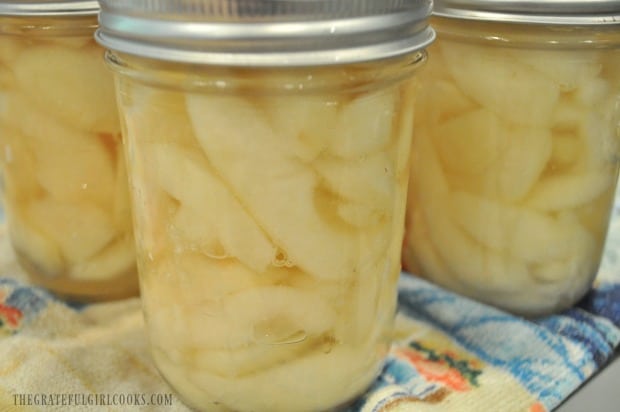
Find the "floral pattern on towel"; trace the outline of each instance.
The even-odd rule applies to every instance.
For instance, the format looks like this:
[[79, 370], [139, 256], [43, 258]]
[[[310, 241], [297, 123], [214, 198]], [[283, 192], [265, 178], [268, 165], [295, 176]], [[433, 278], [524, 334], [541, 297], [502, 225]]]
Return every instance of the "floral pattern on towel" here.
[[34, 317], [44, 308], [51, 297], [48, 293], [40, 289], [26, 286], [21, 284], [14, 280], [6, 278], [0, 278], [0, 335], [4, 335], [16, 333], [21, 327], [24, 322]]

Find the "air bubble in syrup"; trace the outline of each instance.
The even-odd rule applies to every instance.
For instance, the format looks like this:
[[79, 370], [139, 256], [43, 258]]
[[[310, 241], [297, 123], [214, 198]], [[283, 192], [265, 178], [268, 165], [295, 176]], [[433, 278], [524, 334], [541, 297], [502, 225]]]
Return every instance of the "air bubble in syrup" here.
[[258, 322], [254, 325], [253, 332], [253, 336], [256, 343], [274, 345], [292, 344], [302, 342], [308, 337], [307, 333], [296, 325], [292, 324], [288, 318], [284, 317], [278, 317]]
[[272, 262], [272, 265], [276, 267], [291, 267], [293, 266], [293, 262], [289, 260], [287, 253], [283, 250], [282, 249], [278, 249], [276, 254]]

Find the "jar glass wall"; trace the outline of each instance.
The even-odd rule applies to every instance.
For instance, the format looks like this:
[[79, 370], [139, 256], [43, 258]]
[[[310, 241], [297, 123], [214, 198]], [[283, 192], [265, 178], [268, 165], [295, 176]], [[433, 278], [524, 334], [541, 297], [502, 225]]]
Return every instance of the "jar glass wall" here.
[[437, 17], [431, 21], [439, 37], [429, 52], [432, 57], [421, 76], [423, 86], [416, 115], [418, 131], [414, 139], [406, 237], [403, 255], [407, 269], [450, 289], [479, 300], [523, 315], [539, 315], [567, 308], [580, 299], [591, 286], [601, 259], [617, 181], [620, 114], [620, 38], [616, 28], [600, 26], [583, 27], [479, 22]]
[[2, 142], [2, 153], [4, 202], [10, 239], [19, 261], [33, 282], [70, 299], [89, 301], [124, 297], [137, 294], [138, 288], [126, 172], [112, 76], [103, 59], [103, 48], [92, 39], [98, 19], [94, 15], [73, 17], [0, 16], [0, 134]]
[[379, 373], [388, 349], [395, 310], [408, 176], [413, 104], [412, 72], [426, 60], [424, 51], [388, 61], [310, 68], [236, 68], [163, 62], [108, 52], [107, 58], [114, 70], [125, 136], [136, 223], [137, 252], [144, 312], [153, 356], [163, 376], [187, 404], [200, 410], [307, 411], [325, 410], [343, 404], [365, 390]]

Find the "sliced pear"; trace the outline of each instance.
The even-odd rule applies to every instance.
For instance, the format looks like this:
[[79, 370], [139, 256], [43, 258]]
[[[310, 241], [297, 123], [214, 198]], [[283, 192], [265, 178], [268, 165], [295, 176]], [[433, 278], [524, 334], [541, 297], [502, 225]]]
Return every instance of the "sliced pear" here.
[[[175, 253], [157, 257], [143, 270], [145, 282], [145, 301], [152, 309], [152, 321], [162, 326], [173, 318], [180, 317], [179, 322], [183, 322], [183, 331], [179, 339], [189, 341], [188, 346], [193, 339], [191, 335], [209, 334], [200, 324], [196, 322], [197, 333], [190, 326], [196, 317], [200, 318], [206, 316], [210, 318], [225, 315], [222, 311], [224, 307], [222, 302], [232, 295], [250, 289], [265, 286], [284, 285], [291, 275], [289, 269], [281, 268], [258, 274], [248, 268], [233, 258], [225, 258], [217, 259], [208, 257], [198, 252], [175, 252]], [[184, 297], [181, 305], [178, 301], [178, 295]], [[176, 345], [174, 336], [169, 344]]]
[[600, 239], [602, 241], [605, 237], [608, 230], [608, 225], [613, 208], [615, 191], [616, 187], [613, 184], [609, 189], [602, 193], [598, 198], [574, 210], [574, 211], [578, 218], [579, 222], [583, 225], [585, 229], [593, 235], [595, 239]]
[[50, 238], [44, 235], [43, 231], [37, 229], [33, 224], [22, 212], [7, 205], [8, 227], [10, 240], [14, 249], [38, 269], [40, 274], [52, 277], [62, 275], [64, 272], [65, 266], [61, 251], [56, 243]]
[[552, 211], [578, 207], [586, 204], [599, 196], [613, 184], [613, 177], [610, 171], [604, 170], [580, 174], [568, 174], [548, 176], [542, 179], [536, 184], [526, 200], [526, 204], [530, 207], [540, 210]]
[[[355, 279], [344, 297], [345, 305], [339, 309], [339, 315], [334, 335], [338, 341], [344, 344], [362, 344], [379, 340], [381, 334], [385, 333], [392, 321], [391, 317], [395, 312], [398, 275], [401, 273], [400, 259], [393, 259], [389, 257], [380, 259], [375, 263], [361, 270], [360, 276]], [[392, 248], [385, 253], [389, 255], [396, 250], [400, 251], [400, 243], [397, 248]]]
[[216, 375], [226, 378], [242, 377], [250, 374], [259, 373], [274, 366], [291, 360], [312, 349], [318, 345], [317, 339], [305, 339], [304, 341], [293, 344], [277, 345], [252, 345], [234, 350], [220, 349], [203, 349], [189, 350], [186, 363], [194, 363], [197, 369], [211, 372]]
[[[179, 202], [173, 198], [160, 188], [148, 187], [143, 186], [144, 182], [135, 182], [136, 188], [132, 193], [134, 200], [132, 203], [132, 217], [135, 219], [134, 226], [141, 229], [134, 232], [134, 236], [136, 240], [137, 252], [140, 255], [147, 256], [151, 259], [157, 259], [167, 254], [170, 248], [170, 241], [175, 241], [171, 228], [171, 220], [180, 207]], [[140, 172], [135, 172], [133, 176], [134, 180]]]
[[389, 157], [395, 160], [395, 175], [398, 181], [408, 178], [410, 171], [411, 147], [414, 130], [414, 115], [419, 116], [416, 112], [419, 106], [416, 106], [416, 94], [419, 89], [418, 85], [412, 82], [407, 86], [403, 87], [400, 94], [400, 98], [397, 103], [400, 109], [399, 117], [394, 135], [394, 140], [387, 152]]
[[171, 256], [161, 259], [154, 270], [154, 280], [159, 284], [151, 288], [157, 288], [162, 291], [158, 295], [157, 299], [163, 303], [167, 300], [174, 304], [174, 295], [183, 295], [185, 304], [198, 309], [202, 304], [206, 309], [210, 301], [218, 301], [234, 293], [263, 284], [267, 284], [273, 279], [267, 276], [260, 276], [233, 258], [212, 258], [198, 252], [176, 252]]
[[117, 234], [110, 217], [99, 208], [87, 203], [72, 203], [57, 201], [50, 198], [45, 198], [27, 205], [26, 216], [49, 239], [57, 244], [67, 262], [75, 263], [88, 259], [108, 244]]
[[454, 187], [500, 199], [512, 201], [519, 200], [527, 194], [546, 168], [552, 152], [551, 133], [545, 129], [511, 125], [501, 120], [491, 112], [485, 109], [480, 109], [452, 119], [436, 129], [435, 141], [449, 180]]
[[320, 295], [324, 299], [331, 304], [335, 311], [340, 315], [340, 310], [346, 306], [348, 302], [347, 299], [350, 295], [353, 283], [356, 281], [352, 279], [332, 280], [328, 280], [320, 279], [304, 272], [295, 267], [285, 269], [286, 276], [284, 276], [280, 279], [275, 281], [274, 284], [280, 284], [304, 291]]
[[[379, 362], [376, 356], [368, 357], [372, 349], [344, 348], [337, 348], [327, 354], [317, 350], [301, 358], [297, 357], [261, 372], [243, 377], [225, 378], [203, 369], [196, 369], [192, 361], [181, 363], [174, 352], [157, 348], [153, 354], [158, 367], [167, 380], [192, 406], [208, 406], [210, 411], [250, 410], [259, 411], [319, 410], [327, 409], [340, 401], [342, 397], [351, 398], [368, 386], [378, 371], [376, 366]], [[299, 379], [307, 379], [312, 385], [300, 390]], [[248, 397], [239, 398], [239, 393], [247, 393]]]
[[429, 229], [429, 239], [434, 245], [439, 255], [451, 272], [465, 285], [481, 285], [498, 290], [512, 290], [517, 285], [527, 284], [528, 278], [527, 268], [523, 262], [488, 249], [477, 243], [454, 223], [451, 209], [450, 189], [441, 168], [436, 154], [431, 144], [424, 139], [416, 139], [416, 146], [419, 150], [418, 171], [419, 176], [416, 180], [417, 194], [424, 206], [423, 213]]
[[66, 124], [55, 118], [37, 105], [35, 101], [19, 90], [17, 91], [11, 91], [6, 94], [6, 108], [3, 119], [7, 125], [29, 137], [43, 139], [50, 137], [55, 141], [61, 141], [65, 135], [70, 134], [73, 136], [92, 136], [93, 134], [77, 130], [70, 124]]
[[552, 129], [571, 133], [579, 129], [587, 117], [588, 110], [571, 99], [562, 98], [555, 107], [552, 116]]
[[349, 159], [354, 159], [371, 154], [386, 147], [392, 136], [394, 122], [397, 113], [396, 100], [396, 89], [391, 89], [368, 93], [358, 96], [343, 106], [338, 114], [338, 125], [336, 136], [329, 143], [331, 153], [337, 156]]
[[8, 116], [15, 122], [14, 126], [23, 133], [24, 141], [35, 158], [37, 179], [46, 190], [58, 199], [76, 201], [84, 199], [91, 200], [106, 208], [110, 207], [113, 201], [116, 171], [115, 166], [106, 149], [96, 135], [82, 132], [67, 127], [50, 116], [39, 110], [27, 99], [19, 93], [11, 93], [9, 97], [9, 107]]
[[385, 213], [389, 210], [393, 203], [395, 191], [394, 161], [388, 157], [386, 153], [380, 152], [357, 160], [344, 161], [340, 159], [330, 158], [321, 158], [314, 163], [317, 173], [326, 181], [330, 191], [336, 195], [349, 201], [369, 206]]
[[91, 200], [103, 208], [110, 209], [115, 200], [114, 195], [114, 185], [115, 170], [104, 150], [94, 138], [71, 141], [68, 137], [65, 142], [55, 146], [43, 155], [44, 146], [51, 147], [53, 145], [42, 145], [34, 152], [37, 159], [37, 176], [41, 186], [56, 198], [69, 201]]
[[606, 80], [598, 77], [583, 81], [575, 93], [576, 101], [586, 107], [595, 107], [595, 105], [599, 104], [607, 98], [612, 90], [612, 85]]
[[617, 154], [620, 149], [620, 139], [618, 133], [618, 125], [620, 122], [620, 117], [617, 109], [619, 102], [618, 98], [611, 96], [598, 104], [595, 109], [588, 111], [587, 116], [581, 124], [578, 132], [585, 145], [585, 152], [584, 163], [590, 169], [613, 164], [617, 161]]
[[422, 100], [424, 105], [429, 105], [428, 109], [433, 117], [437, 121], [443, 121], [458, 116], [462, 115], [477, 108], [477, 104], [473, 101], [458, 88], [452, 80], [436, 80], [429, 88], [429, 96], [428, 101]]
[[509, 122], [522, 125], [545, 126], [550, 124], [554, 108], [558, 101], [561, 87], [553, 80], [531, 67], [508, 55], [504, 49], [491, 50], [483, 46], [462, 44], [454, 42], [444, 42], [441, 47], [441, 52], [453, 77], [459, 88], [473, 100], [487, 109], [493, 111], [500, 117]]
[[92, 47], [77, 50], [57, 45], [35, 45], [25, 50], [14, 59], [12, 65], [19, 88], [41, 108], [45, 109], [50, 114], [67, 124], [73, 125], [87, 132], [97, 132], [118, 133], [120, 128], [115, 100], [112, 75], [103, 62], [103, 49], [96, 44]]
[[131, 87], [125, 86], [128, 90], [121, 90], [121, 100], [125, 101], [123, 108], [125, 121], [129, 123], [129, 128], [132, 132], [132, 137], [140, 142], [175, 144], [187, 149], [199, 147], [194, 137], [190, 120], [186, 111], [184, 94], [166, 90], [155, 90], [151, 87], [132, 82]]
[[554, 284], [556, 292], [564, 291], [563, 298], [573, 295], [578, 295], [584, 293], [591, 284], [592, 280], [596, 274], [597, 265], [595, 256], [588, 256], [585, 260], [583, 255], [578, 258], [574, 258], [563, 261], [555, 261], [547, 263], [534, 267], [531, 271], [533, 279], [539, 284]]
[[[385, 354], [386, 348], [364, 346], [360, 347], [341, 345], [333, 348], [326, 353], [321, 350], [316, 350], [305, 356], [291, 359], [261, 373], [254, 374], [241, 378], [223, 378], [203, 370], [197, 370], [186, 364], [192, 382], [202, 388], [216, 388], [218, 402], [232, 410], [277, 411], [310, 410], [326, 410], [346, 399], [351, 399], [362, 391], [369, 385], [379, 372], [381, 362], [379, 358]], [[304, 385], [299, 385], [300, 380], [304, 381]], [[240, 398], [239, 393], [247, 395]]]
[[521, 199], [530, 191], [545, 169], [552, 153], [552, 139], [551, 134], [548, 130], [537, 128], [525, 128], [519, 127], [511, 130], [507, 130], [503, 133], [508, 143], [506, 149], [502, 154], [500, 162], [497, 166], [497, 183], [500, 196], [504, 199], [512, 201]]
[[534, 278], [536, 294], [529, 291], [520, 295], [518, 299], [514, 299], [513, 305], [525, 316], [543, 316], [563, 310], [570, 306], [573, 302], [578, 302], [590, 289], [597, 270], [597, 259], [588, 261], [579, 258], [566, 261], [556, 261], [531, 268], [533, 280]]
[[[152, 174], [151, 179], [162, 189], [182, 204], [199, 208], [204, 206], [205, 200], [209, 200], [210, 188], [205, 185], [205, 180], [209, 183], [208, 164], [201, 152], [194, 150], [188, 150], [173, 144], [153, 144], [145, 145], [143, 159], [149, 159], [155, 166], [144, 171]], [[214, 201], [219, 199], [210, 199]]]
[[341, 102], [335, 97], [310, 96], [301, 99], [296, 96], [266, 99], [264, 103], [266, 114], [272, 129], [279, 137], [282, 146], [287, 147], [296, 156], [303, 161], [311, 161], [328, 148], [331, 142], [338, 137], [338, 112]]
[[[276, 178], [298, 174], [306, 169], [289, 148], [282, 144], [281, 139], [253, 105], [242, 99], [231, 96], [192, 95], [186, 95], [186, 102], [195, 134], [201, 146], [213, 164], [228, 164], [224, 177], [240, 177], [249, 171]], [[213, 141], [213, 145], [220, 140], [224, 140], [217, 146], [220, 157], [213, 159], [216, 155], [208, 150], [209, 143]], [[251, 166], [260, 165], [266, 169], [252, 170]], [[242, 153], [254, 153], [248, 161]], [[250, 176], [246, 176], [246, 180], [252, 180]], [[259, 182], [263, 184], [269, 182]]]
[[218, 229], [214, 217], [207, 213], [204, 207], [202, 210], [181, 204], [170, 221], [169, 230], [174, 241], [182, 247], [188, 250], [199, 251], [209, 256], [216, 257], [229, 257], [228, 252], [224, 250], [218, 236]]
[[489, 249], [482, 247], [470, 239], [449, 220], [444, 218], [443, 214], [436, 210], [426, 210], [428, 222], [433, 228], [431, 239], [436, 246], [438, 252], [453, 273], [466, 285], [475, 285], [474, 289], [480, 287], [491, 290], [508, 291], [529, 286], [529, 274], [525, 262], [507, 256], [503, 256]]
[[517, 49], [512, 54], [514, 59], [526, 64], [556, 83], [563, 92], [573, 91], [585, 82], [598, 76], [602, 69], [602, 65], [600, 59], [601, 53], [597, 51], [569, 51], [529, 50]]
[[356, 262], [368, 256], [368, 252], [358, 248], [354, 241], [353, 233], [348, 232], [323, 217], [316, 207], [331, 209], [333, 201], [319, 195], [318, 179], [308, 167], [297, 161], [281, 148], [271, 130], [253, 107], [239, 98], [227, 96], [187, 95], [188, 109], [196, 135], [210, 161], [271, 239], [285, 251], [292, 263], [320, 278], [333, 278], [351, 276]]
[[[411, 219], [411, 223], [408, 227], [407, 243], [404, 245], [403, 254], [404, 263], [411, 273], [429, 278], [434, 282], [449, 288], [453, 288], [461, 283], [458, 278], [453, 275], [441, 256], [440, 256], [430, 238], [429, 231], [423, 216], [423, 212], [419, 212]], [[420, 268], [419, 271], [413, 269]]]
[[572, 134], [558, 132], [560, 133], [554, 133], [552, 140], [552, 151], [550, 161], [551, 163], [561, 167], [574, 165], [581, 155], [583, 147], [582, 143], [578, 137]]
[[498, 160], [509, 143], [506, 134], [505, 123], [492, 111], [485, 109], [478, 109], [450, 119], [438, 126], [433, 133], [435, 137], [434, 141], [438, 152], [446, 169], [459, 173], [475, 174], [487, 171]]
[[133, 236], [125, 235], [107, 246], [99, 252], [86, 260], [75, 263], [71, 268], [69, 272], [69, 276], [75, 279], [89, 281], [96, 281], [113, 279], [121, 276], [128, 275], [136, 265], [135, 258], [135, 249]]
[[561, 259], [567, 259], [575, 253], [573, 245], [582, 235], [582, 227], [565, 222], [545, 213], [538, 211], [497, 202], [461, 192], [454, 192], [451, 197], [455, 219], [462, 228], [473, 238], [489, 249], [530, 262], [545, 262]]
[[557, 261], [536, 267], [532, 272], [535, 279], [541, 282], [570, 283], [574, 279], [586, 279], [590, 280], [595, 276], [598, 263], [597, 251], [599, 254], [601, 249], [596, 247], [596, 242], [593, 236], [580, 224], [575, 216], [570, 212], [561, 212], [558, 218], [560, 224], [565, 228], [565, 232], [573, 234], [564, 238], [566, 244], [565, 248], [570, 249], [570, 253], [568, 257]]
[[192, 320], [188, 317], [188, 313], [183, 307], [174, 304], [170, 304], [170, 297], [166, 294], [166, 300], [160, 299], [161, 294], [152, 294], [153, 290], [144, 288], [145, 283], [141, 280], [141, 298], [144, 308], [146, 329], [153, 346], [165, 348], [172, 348], [175, 352], [179, 352], [177, 348], [191, 345], [192, 340], [190, 327]]
[[284, 344], [294, 340], [321, 335], [334, 326], [336, 316], [330, 305], [318, 294], [283, 286], [264, 286], [243, 290], [220, 300], [202, 304], [194, 308], [188, 308], [186, 315], [190, 321], [189, 329], [192, 336], [191, 346], [210, 348], [238, 348], [253, 344]]
[[[226, 251], [232, 256], [236, 257], [251, 268], [259, 272], [263, 271], [272, 261], [275, 255], [275, 247], [251, 215], [247, 212], [221, 180], [210, 169], [202, 154], [187, 150], [176, 148], [175, 145], [157, 144], [151, 146], [147, 159], [151, 159], [155, 167], [156, 178], [162, 187], [184, 205], [183, 213], [191, 213], [194, 217], [186, 216], [175, 222], [180, 231], [189, 235], [188, 240], [197, 240], [205, 236], [209, 239], [215, 234]], [[208, 240], [208, 245], [213, 246], [212, 240]], [[204, 230], [203, 235], [196, 229]]]
[[428, 135], [420, 133], [414, 137], [412, 149], [413, 156], [411, 177], [412, 179], [412, 188], [415, 189], [415, 193], [410, 193], [410, 197], [420, 200], [424, 205], [427, 202], [433, 202], [437, 199], [448, 199], [451, 190], [450, 183], [446, 178], [438, 155]]
[[16, 204], [37, 197], [43, 193], [37, 177], [37, 168], [36, 159], [26, 142], [26, 137], [17, 131], [10, 129], [2, 129], [0, 132], [5, 133], [4, 138], [2, 153], [4, 193], [9, 203]]
[[363, 204], [351, 202], [340, 202], [337, 207], [337, 213], [340, 218], [347, 223], [357, 228], [374, 227], [384, 222], [391, 217], [389, 213], [384, 210], [379, 210]]
[[[152, 356], [158, 369], [167, 382], [184, 400], [184, 402], [195, 409], [208, 407], [210, 412], [230, 412], [230, 408], [221, 402], [221, 396], [217, 394], [218, 388], [205, 388], [191, 381], [188, 371], [188, 367], [179, 362], [178, 357], [173, 356], [174, 352], [161, 347], [158, 345], [151, 345]], [[159, 342], [161, 339], [161, 335], [155, 335], [150, 338], [150, 342]]]
[[123, 149], [120, 145], [117, 149], [116, 160], [116, 171], [114, 191], [113, 197], [114, 201], [113, 210], [113, 217], [117, 228], [122, 231], [126, 230], [130, 231], [132, 227], [131, 207], [131, 203], [129, 195], [128, 178], [126, 167], [126, 163]]

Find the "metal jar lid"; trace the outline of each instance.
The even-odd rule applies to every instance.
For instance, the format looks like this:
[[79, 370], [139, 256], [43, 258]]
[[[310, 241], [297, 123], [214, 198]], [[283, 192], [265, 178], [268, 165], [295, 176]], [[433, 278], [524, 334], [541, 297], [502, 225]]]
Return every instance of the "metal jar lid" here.
[[620, 24], [620, 0], [435, 0], [434, 15], [445, 17], [475, 20], [503, 22], [526, 23], [553, 25], [615, 25]]
[[426, 21], [432, 9], [432, 0], [133, 0], [102, 0], [96, 39], [109, 49], [148, 58], [189, 63], [237, 66], [298, 66], [340, 64], [389, 58], [424, 48], [434, 40], [435, 34]]
[[99, 5], [97, 1], [87, 0], [47, 0], [31, 1], [12, 0], [8, 1], [0, 1], [0, 16], [79, 16], [90, 15], [95, 16], [99, 10]]

